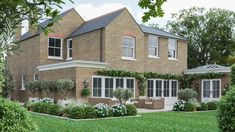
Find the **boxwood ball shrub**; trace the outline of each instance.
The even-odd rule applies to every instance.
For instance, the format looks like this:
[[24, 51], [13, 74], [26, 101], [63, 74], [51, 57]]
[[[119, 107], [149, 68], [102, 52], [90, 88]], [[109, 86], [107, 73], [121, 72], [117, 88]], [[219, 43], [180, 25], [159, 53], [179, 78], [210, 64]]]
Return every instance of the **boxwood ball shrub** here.
[[218, 102], [214, 101], [211, 101], [207, 103], [208, 107], [208, 110], [216, 110], [217, 108]]
[[227, 92], [225, 96], [223, 96], [218, 104], [218, 120], [219, 128], [224, 132], [234, 132], [235, 130], [235, 86], [232, 86], [230, 91]]
[[131, 104], [127, 104], [125, 105], [127, 112], [127, 114], [125, 115], [129, 116], [133, 116], [137, 115], [137, 110], [135, 106], [136, 105]]
[[200, 104], [201, 106], [196, 109], [199, 111], [204, 111], [208, 110], [208, 106], [207, 103], [201, 102]]
[[112, 106], [113, 117], [114, 116], [125, 116], [127, 114], [127, 110], [125, 105], [116, 105]]
[[190, 102], [186, 102], [184, 106], [184, 110], [187, 111], [195, 111], [196, 110], [196, 106], [192, 103]]
[[76, 119], [84, 119], [85, 117], [85, 112], [83, 107], [79, 106], [77, 106], [73, 107], [70, 111], [69, 110], [68, 117]]
[[178, 101], [174, 104], [173, 109], [175, 111], [184, 111], [185, 101], [184, 100], [180, 100]]
[[96, 118], [96, 112], [94, 107], [92, 106], [88, 106], [90, 105], [83, 107], [84, 109], [85, 114], [85, 118]]
[[18, 103], [14, 102], [11, 101], [6, 99], [0, 98], [0, 131], [3, 132], [23, 132], [32, 131], [36, 131], [36, 125], [31, 119], [29, 114], [25, 108], [21, 107]]
[[97, 117], [101, 118], [102, 117], [108, 117], [111, 113], [109, 111], [110, 108], [109, 107], [107, 104], [99, 103], [100, 104], [97, 104], [93, 107], [95, 107]]

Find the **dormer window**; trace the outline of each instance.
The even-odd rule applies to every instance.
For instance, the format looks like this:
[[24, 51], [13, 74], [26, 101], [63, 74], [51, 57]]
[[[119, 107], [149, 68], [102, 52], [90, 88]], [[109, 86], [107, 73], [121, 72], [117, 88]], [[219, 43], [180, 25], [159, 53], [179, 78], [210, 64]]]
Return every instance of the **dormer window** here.
[[48, 47], [48, 58], [51, 59], [62, 59], [62, 40], [59, 38], [49, 38]]

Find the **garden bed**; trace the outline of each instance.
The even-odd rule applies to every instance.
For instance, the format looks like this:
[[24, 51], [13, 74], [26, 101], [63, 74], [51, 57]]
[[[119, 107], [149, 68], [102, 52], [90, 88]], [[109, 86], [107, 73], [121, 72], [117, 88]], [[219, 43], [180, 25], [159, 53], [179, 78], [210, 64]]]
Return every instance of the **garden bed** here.
[[43, 113], [41, 113], [30, 111], [31, 113], [44, 116], [52, 117], [66, 120], [79, 121], [84, 121], [99, 120], [113, 119], [117, 119], [124, 118], [122, 119], [128, 118], [132, 118], [141, 117], [142, 115], [129, 116], [125, 116], [113, 117], [97, 118], [87, 119], [74, 119], [66, 117], [61, 116], [57, 116]]

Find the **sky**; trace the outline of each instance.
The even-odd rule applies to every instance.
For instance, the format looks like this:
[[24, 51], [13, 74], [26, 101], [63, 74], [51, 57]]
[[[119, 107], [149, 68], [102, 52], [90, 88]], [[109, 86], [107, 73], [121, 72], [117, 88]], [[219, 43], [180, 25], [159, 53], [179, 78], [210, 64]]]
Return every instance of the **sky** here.
[[[75, 8], [79, 14], [83, 17], [84, 20], [88, 20], [107, 13], [121, 8], [126, 7], [133, 16], [138, 23], [141, 24], [143, 23], [141, 18], [143, 15], [144, 10], [139, 7], [138, 4], [138, 0], [73, 0], [74, 2], [75, 3], [71, 3], [69, 0], [65, 0], [66, 4], [62, 5], [62, 11], [65, 11], [71, 8]], [[146, 24], [145, 22], [146, 25], [151, 24], [159, 24], [160, 27], [164, 27], [166, 25], [167, 21], [171, 19], [171, 15], [172, 13], [176, 13], [183, 9], [187, 9], [195, 6], [198, 7], [203, 7], [207, 9], [212, 8], [220, 8], [235, 11], [235, 0], [166, 0], [168, 1], [163, 4], [163, 9], [165, 13], [165, 15], [161, 18], [151, 18]]]
[[[92, 19], [93, 18], [104, 14], [115, 10], [124, 7], [126, 7], [130, 12], [138, 23], [142, 23], [141, 18], [143, 15], [144, 10], [139, 7], [138, 4], [138, 0], [73, 0], [74, 4], [68, 1], [70, 0], [65, 0], [66, 4], [61, 6], [63, 7], [62, 11], [64, 11], [71, 8], [75, 8], [82, 17], [86, 20]], [[203, 7], [207, 9], [212, 8], [220, 8], [235, 11], [235, 0], [167, 0], [167, 2], [163, 4], [163, 9], [165, 13], [164, 17], [160, 18], [151, 18], [148, 23], [145, 24], [151, 24], [156, 23], [160, 25], [162, 28], [167, 22], [167, 21], [171, 19], [171, 14], [173, 13], [177, 13], [178, 11], [196, 6], [197, 7]]]

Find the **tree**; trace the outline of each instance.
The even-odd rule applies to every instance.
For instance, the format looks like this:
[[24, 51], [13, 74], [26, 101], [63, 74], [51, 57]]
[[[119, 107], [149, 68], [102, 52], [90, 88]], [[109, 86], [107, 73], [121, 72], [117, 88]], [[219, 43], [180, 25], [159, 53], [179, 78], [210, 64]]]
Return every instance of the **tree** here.
[[113, 92], [113, 96], [118, 99], [121, 105], [126, 103], [126, 101], [130, 99], [132, 96], [133, 98], [133, 92], [130, 90], [126, 88], [125, 89], [118, 87], [120, 88], [115, 89]]
[[148, 9], [146, 10], [148, 11], [144, 12], [144, 16], [142, 17], [142, 21], [145, 22], [146, 22], [152, 17], [162, 17], [164, 14], [164, 10], [163, 12], [162, 5], [168, 0], [139, 0], [139, 1], [138, 5], [143, 9]]
[[192, 7], [194, 8], [186, 9], [182, 10], [177, 13], [172, 15], [172, 20], [168, 22], [167, 27], [172, 33], [177, 34], [186, 38], [189, 40], [188, 51], [188, 67], [191, 68], [211, 63], [216, 63], [220, 64], [225, 65], [227, 64], [226, 59], [229, 55], [231, 55], [235, 48], [234, 30], [235, 22], [235, 14], [234, 12], [222, 9], [218, 9], [214, 8], [207, 11], [205, 8], [198, 8]]
[[[46, 34], [50, 31], [48, 27], [51, 27], [59, 18], [58, 14], [62, 4], [64, 4], [63, 0], [1, 0], [0, 3], [0, 72], [1, 70], [0, 77], [0, 85], [1, 87], [4, 78], [2, 73], [3, 67], [3, 63], [7, 54], [12, 54], [16, 52], [19, 47], [17, 37], [19, 37], [19, 34], [16, 34], [15, 30], [21, 28], [21, 23], [25, 20], [29, 20], [30, 22], [29, 24], [31, 28], [39, 29], [45, 31]], [[44, 27], [40, 27], [36, 26], [36, 23], [43, 20], [48, 18], [49, 16], [52, 20]]]

